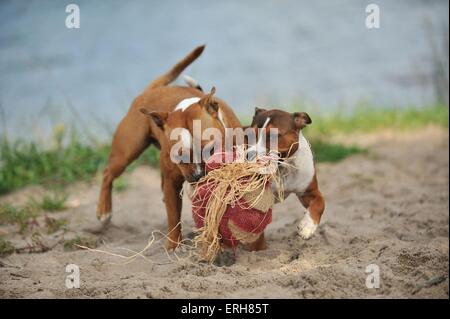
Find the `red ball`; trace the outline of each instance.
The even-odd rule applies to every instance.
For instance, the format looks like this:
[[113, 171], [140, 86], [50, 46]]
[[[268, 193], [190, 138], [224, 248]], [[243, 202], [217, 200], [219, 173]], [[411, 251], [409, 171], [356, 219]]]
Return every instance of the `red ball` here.
[[[232, 206], [228, 205], [219, 226], [219, 233], [221, 236], [221, 242], [226, 246], [235, 249], [239, 243], [241, 238], [246, 238], [242, 241], [247, 243], [253, 239], [256, 240], [272, 220], [272, 207], [265, 212], [252, 208], [244, 208], [250, 205], [242, 198]], [[214, 189], [205, 183], [198, 185], [197, 191], [195, 195], [192, 199], [193, 217], [196, 227], [200, 228], [204, 226], [205, 207]], [[216, 153], [207, 161], [206, 168], [208, 172], [214, 169], [218, 169], [224, 165], [225, 153]], [[270, 190], [270, 185], [266, 185]]]

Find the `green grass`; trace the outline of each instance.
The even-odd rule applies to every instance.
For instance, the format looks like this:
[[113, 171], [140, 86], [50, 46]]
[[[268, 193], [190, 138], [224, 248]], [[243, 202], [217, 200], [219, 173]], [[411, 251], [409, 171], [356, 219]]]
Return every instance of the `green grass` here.
[[60, 211], [66, 209], [66, 201], [68, 196], [66, 193], [62, 192], [58, 191], [60, 192], [53, 192], [44, 194], [40, 199], [31, 198], [30, 200], [30, 204], [35, 207], [42, 210], [51, 212], [56, 211]]
[[[362, 105], [353, 112], [349, 113], [341, 112], [336, 112], [325, 115], [314, 115], [314, 112], [307, 112], [311, 115], [313, 123], [305, 129], [305, 134], [310, 141], [315, 155], [315, 159], [319, 162], [338, 162], [351, 155], [362, 153], [367, 153], [367, 149], [355, 146], [347, 146], [326, 142], [335, 134], [350, 134], [354, 132], [367, 133], [386, 129], [401, 130], [409, 130], [420, 129], [428, 125], [434, 125], [448, 128], [449, 122], [449, 110], [447, 106], [434, 106], [419, 108], [410, 108], [390, 109], [377, 108]], [[293, 111], [302, 111], [301, 107], [295, 107]]]
[[[31, 198], [27, 204], [23, 205], [13, 205], [10, 203], [6, 203], [0, 204], [0, 225], [9, 224], [17, 224], [19, 233], [23, 234], [28, 230], [29, 226], [36, 218], [40, 216], [45, 212], [60, 211], [65, 209], [65, 202], [67, 197], [65, 194], [57, 193], [51, 193], [49, 194], [45, 194], [39, 199]], [[57, 220], [46, 216], [46, 225], [49, 233], [55, 232], [67, 224], [67, 221], [63, 220]]]
[[18, 224], [19, 232], [23, 234], [27, 229], [30, 221], [39, 215], [39, 212], [33, 207], [29, 205], [21, 206], [14, 206], [9, 203], [5, 203], [0, 205], [0, 224]]
[[90, 248], [94, 248], [98, 246], [98, 241], [95, 239], [87, 237], [77, 236], [75, 238], [68, 240], [65, 241], [63, 245], [64, 249], [64, 251], [72, 251], [80, 249], [82, 249], [76, 245], [85, 246]]
[[47, 234], [52, 234], [62, 229], [65, 230], [67, 229], [68, 221], [67, 219], [57, 219], [46, 216], [46, 220], [45, 221], [47, 229]]
[[317, 162], [338, 162], [344, 159], [349, 156], [362, 153], [367, 153], [367, 149], [355, 146], [346, 146], [338, 144], [324, 142], [319, 139], [315, 140], [312, 140], [311, 143], [314, 154], [314, 157]]
[[0, 159], [1, 163], [0, 174], [0, 194], [9, 192], [27, 185], [36, 184], [67, 184], [78, 180], [91, 178], [106, 161], [108, 154], [108, 147], [95, 147], [81, 144], [77, 141], [73, 141], [65, 147], [54, 149], [47, 149], [33, 142], [28, 142], [20, 141], [11, 143], [5, 139], [0, 146]]
[[[448, 128], [449, 124], [449, 111], [448, 106], [432, 106], [419, 108], [415, 107], [390, 109], [382, 109], [369, 106], [360, 106], [353, 112], [349, 114], [345, 112], [336, 112], [326, 115], [322, 115], [312, 116], [313, 123], [307, 130], [309, 135], [314, 137], [329, 136], [336, 133], [371, 132], [385, 129], [404, 130], [419, 129], [429, 125], [435, 125]], [[308, 114], [312, 115], [313, 111]]]
[[[83, 143], [77, 134], [72, 134], [68, 143], [63, 144], [60, 137], [54, 137], [54, 139], [60, 142], [54, 143], [55, 147], [49, 148], [34, 142], [27, 142], [22, 140], [11, 142], [5, 136], [0, 142], [0, 194], [4, 194], [28, 185], [49, 185], [53, 187], [56, 185], [63, 186], [78, 180], [90, 180], [92, 176], [105, 167], [110, 151], [110, 146], [93, 143]], [[159, 151], [153, 147], [149, 147], [129, 169], [133, 169], [137, 165], [145, 163], [155, 166], [159, 164]]]
[[0, 257], [3, 257], [11, 254], [15, 251], [15, 247], [8, 241], [1, 238], [0, 239]]

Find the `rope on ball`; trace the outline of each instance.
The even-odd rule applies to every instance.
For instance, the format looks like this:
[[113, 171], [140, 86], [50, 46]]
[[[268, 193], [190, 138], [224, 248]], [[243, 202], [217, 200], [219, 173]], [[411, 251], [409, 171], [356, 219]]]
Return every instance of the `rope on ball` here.
[[[209, 191], [208, 196], [201, 200], [193, 201], [193, 210], [203, 208], [205, 212], [203, 218], [203, 226], [198, 229], [198, 234], [194, 240], [195, 246], [200, 249], [199, 252], [200, 257], [210, 263], [214, 261], [217, 255], [221, 250], [221, 244], [222, 236], [219, 231], [220, 224], [228, 207], [233, 207], [238, 206], [239, 209], [246, 210], [256, 207], [259, 203], [263, 202], [265, 206], [272, 206], [274, 201], [272, 191], [267, 192], [266, 187], [274, 182], [277, 186], [279, 198], [283, 198], [283, 192], [278, 173], [278, 167], [279, 159], [278, 154], [272, 153], [260, 156], [251, 161], [247, 159], [247, 152], [242, 148], [236, 148], [232, 155], [233, 161], [228, 163], [226, 161], [218, 167], [208, 171], [207, 175], [193, 185], [194, 189], [192, 195], [193, 199], [200, 197], [199, 192], [204, 191], [205, 187]], [[229, 153], [215, 153], [212, 157], [221, 160], [230, 155]], [[239, 237], [239, 232], [235, 230], [234, 235]], [[240, 202], [245, 197], [245, 206]], [[236, 238], [238, 241], [244, 239], [242, 234], [242, 238]], [[207, 163], [207, 168], [210, 163]]]

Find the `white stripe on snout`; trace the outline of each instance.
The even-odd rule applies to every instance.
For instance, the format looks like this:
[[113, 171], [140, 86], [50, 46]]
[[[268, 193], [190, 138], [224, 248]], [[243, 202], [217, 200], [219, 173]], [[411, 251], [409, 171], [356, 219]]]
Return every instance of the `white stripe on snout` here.
[[222, 124], [224, 128], [226, 128], [225, 121], [224, 123], [224, 118], [221, 110], [219, 108], [218, 114], [218, 118], [221, 123]]
[[268, 117], [265, 122], [262, 128], [263, 129], [265, 129], [270, 121], [271, 119], [272, 118]]
[[181, 110], [182, 112], [186, 110], [187, 108], [196, 103], [201, 99], [198, 97], [190, 97], [192, 98], [187, 98], [178, 103], [174, 110], [175, 111]]
[[[258, 141], [255, 145], [251, 146], [248, 150], [248, 152], [256, 151], [258, 155], [260, 155], [266, 153], [265, 141], [263, 138], [263, 134], [260, 134]], [[258, 128], [259, 132], [262, 132], [263, 129], [265, 129], [270, 121], [271, 118], [269, 116], [262, 127], [263, 128]]]
[[[263, 139], [263, 134], [260, 134], [260, 135], [257, 145], [262, 147], [263, 145], [264, 140]], [[268, 117], [265, 122], [261, 129], [260, 130], [261, 133], [263, 129], [265, 129], [270, 121], [270, 119], [272, 118]]]

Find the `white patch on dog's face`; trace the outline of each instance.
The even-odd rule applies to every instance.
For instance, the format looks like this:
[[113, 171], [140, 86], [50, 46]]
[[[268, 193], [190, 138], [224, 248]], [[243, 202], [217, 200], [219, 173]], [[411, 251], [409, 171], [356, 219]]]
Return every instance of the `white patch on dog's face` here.
[[189, 107], [194, 104], [198, 102], [201, 99], [198, 97], [190, 97], [192, 98], [187, 98], [183, 100], [178, 103], [174, 110], [175, 111], [181, 110], [183, 112]]
[[[260, 135], [256, 144], [252, 146], [248, 149], [248, 152], [254, 152], [254, 151], [259, 155], [266, 153], [267, 151], [265, 144], [265, 140], [266, 139], [262, 138], [266, 136], [264, 134], [260, 134]], [[267, 126], [271, 119], [269, 116], [262, 127], [257, 129], [260, 131], [260, 132], [267, 127]]]
[[298, 232], [300, 236], [304, 239], [308, 239], [313, 235], [316, 230], [318, 225], [314, 222], [311, 216], [309, 211], [307, 210], [303, 217], [298, 226]]
[[[265, 144], [264, 146], [265, 141], [263, 137], [266, 135], [262, 134], [260, 136], [257, 144], [260, 149], [260, 152], [263, 148], [265, 152]], [[268, 117], [265, 122], [261, 129], [261, 131], [266, 128], [271, 119], [272, 118]]]
[[226, 128], [225, 121], [224, 123], [224, 118], [221, 110], [219, 108], [218, 114], [218, 118], [224, 128]]

